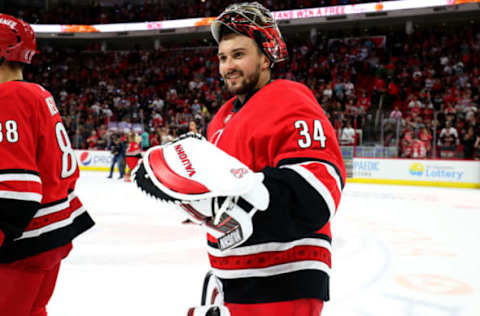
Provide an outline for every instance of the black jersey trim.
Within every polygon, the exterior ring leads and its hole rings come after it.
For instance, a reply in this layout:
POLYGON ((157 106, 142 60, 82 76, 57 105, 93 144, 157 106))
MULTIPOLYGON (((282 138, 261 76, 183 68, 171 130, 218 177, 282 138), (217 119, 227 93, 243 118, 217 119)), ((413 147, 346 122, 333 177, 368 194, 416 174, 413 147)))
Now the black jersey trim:
POLYGON ((34 201, 0 198, 0 228, 4 233, 6 237, 6 242, 14 239, 20 237, 39 208, 40 203, 34 201))
POLYGON ((58 204, 64 203, 64 202, 68 201, 68 196, 59 200, 43 204, 40 205, 40 209, 41 209, 57 205, 58 204))
POLYGON ((37 237, 28 238, 16 240, 2 246, 0 253, 0 263, 8 263, 38 254, 46 251, 51 250, 70 243, 73 239, 93 226, 94 222, 87 212, 84 212, 73 220, 73 222, 69 225, 43 234, 37 237))
POLYGON ((0 172, 0 174, 29 174, 39 176, 39 174, 37 171, 25 169, 1 169, 0 172))
POLYGON ((329 301, 329 277, 325 272, 318 270, 302 270, 268 277, 257 277, 233 279, 224 279, 220 278, 224 291, 224 299, 226 303, 249 304, 277 302, 306 298, 315 298, 324 301, 329 301))
MULTIPOLYGON (((313 234, 313 235, 305 237, 304 238, 318 239, 326 241, 331 244, 332 243, 332 239, 328 236, 324 234, 313 234)), ((276 240, 272 239, 271 241, 268 241, 260 243, 249 243, 249 245, 260 245, 264 243, 276 242, 281 243, 285 243, 294 242, 298 240, 299 239, 285 240, 276 240)), ((210 247, 215 249, 219 249, 219 248, 218 244, 207 240, 207 245, 210 247)))

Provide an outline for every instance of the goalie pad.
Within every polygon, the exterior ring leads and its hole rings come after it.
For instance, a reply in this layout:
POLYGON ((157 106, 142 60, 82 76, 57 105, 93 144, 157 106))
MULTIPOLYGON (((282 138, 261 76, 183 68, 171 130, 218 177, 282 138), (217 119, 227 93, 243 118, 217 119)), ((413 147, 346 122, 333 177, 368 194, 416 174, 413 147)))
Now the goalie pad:
POLYGON ((210 234, 217 238, 221 250, 228 249, 239 245, 248 239, 253 232, 252 217, 257 210, 266 210, 269 203, 269 194, 267 189, 263 184, 264 175, 260 173, 254 173, 244 164, 207 141, 198 134, 187 134, 169 143, 149 149, 141 162, 133 172, 134 181, 141 190, 154 197, 164 202, 169 202, 178 205, 192 221, 203 225, 210 234))

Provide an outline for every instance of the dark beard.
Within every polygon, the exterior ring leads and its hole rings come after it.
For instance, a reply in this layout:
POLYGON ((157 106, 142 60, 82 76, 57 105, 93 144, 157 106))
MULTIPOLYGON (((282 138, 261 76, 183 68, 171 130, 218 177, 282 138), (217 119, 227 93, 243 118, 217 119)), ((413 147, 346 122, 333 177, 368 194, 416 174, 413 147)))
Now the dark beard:
MULTIPOLYGON (((233 88, 227 83, 227 88, 229 92, 235 95, 244 95, 248 94, 254 90, 257 85, 260 78, 260 64, 258 64, 255 72, 251 74, 246 78, 244 78, 240 85, 233 88)), ((240 74, 243 76, 243 73, 240 74)))

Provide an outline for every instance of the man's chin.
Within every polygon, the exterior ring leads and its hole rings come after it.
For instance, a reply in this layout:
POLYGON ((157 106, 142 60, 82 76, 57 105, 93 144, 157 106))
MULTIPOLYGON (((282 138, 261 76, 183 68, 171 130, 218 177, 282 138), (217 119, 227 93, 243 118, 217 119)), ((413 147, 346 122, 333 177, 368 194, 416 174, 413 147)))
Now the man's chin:
POLYGON ((236 95, 241 94, 243 94, 244 86, 241 86, 237 85, 235 86, 228 86, 228 91, 232 94, 236 95))

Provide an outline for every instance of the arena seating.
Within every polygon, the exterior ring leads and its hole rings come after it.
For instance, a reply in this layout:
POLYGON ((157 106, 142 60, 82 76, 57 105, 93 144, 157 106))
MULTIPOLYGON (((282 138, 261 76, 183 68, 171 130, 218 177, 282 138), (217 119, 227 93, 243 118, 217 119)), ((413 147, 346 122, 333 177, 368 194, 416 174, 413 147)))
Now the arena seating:
MULTIPOLYGON (((290 56, 289 62, 278 65, 274 73, 275 77, 296 80, 309 86, 326 112, 341 140, 347 120, 355 131, 353 144, 378 144, 386 146, 397 146, 398 157, 461 158, 477 158, 480 142, 480 28, 477 22, 464 25, 419 29, 409 35, 404 32, 395 32, 381 35, 325 33, 323 39, 313 43, 308 38, 292 36, 286 38, 290 56)), ((193 43, 191 47, 163 47, 157 50, 101 51, 94 45, 87 51, 64 51, 45 48, 34 60, 35 67, 30 67, 27 79, 41 83, 54 94, 75 147, 104 149, 108 146, 111 132, 122 133, 130 123, 148 132, 152 144, 160 143, 188 130, 192 120, 200 132, 204 131, 210 117, 230 96, 222 87, 215 48, 193 43), (112 122, 127 123, 115 126, 112 122)), ((290 1, 289 6, 318 5, 326 1, 290 1)))

